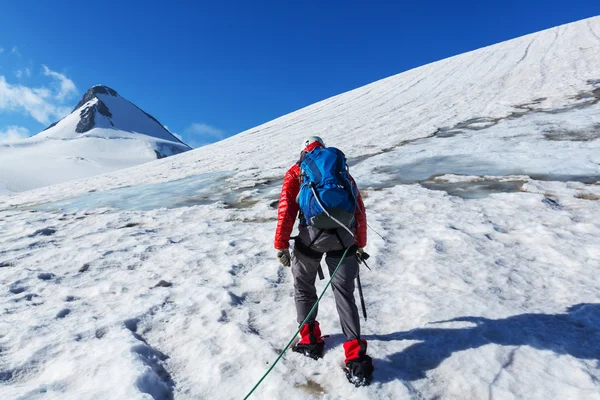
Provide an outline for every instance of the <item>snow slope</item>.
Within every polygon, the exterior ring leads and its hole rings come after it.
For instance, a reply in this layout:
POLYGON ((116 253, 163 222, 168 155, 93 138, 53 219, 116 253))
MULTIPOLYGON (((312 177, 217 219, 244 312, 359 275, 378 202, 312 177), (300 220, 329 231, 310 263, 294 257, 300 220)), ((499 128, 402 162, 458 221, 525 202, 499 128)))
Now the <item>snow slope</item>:
POLYGON ((600 399, 600 284, 596 278, 600 262, 600 151, 600 21, 597 17, 530 35, 418 68, 324 101, 212 145, 139 167, 0 198, 0 278, 6 289, 0 297, 0 399, 153 399, 242 398, 265 372, 296 328, 290 270, 277 265, 272 247, 278 190, 284 171, 295 161, 302 136, 318 134, 350 155, 351 171, 362 191, 373 231, 369 231, 370 270, 360 273, 370 318, 362 326, 377 373, 371 387, 357 389, 347 383, 341 371, 343 340, 331 292, 326 293, 318 317, 328 338, 325 357, 317 362, 289 352, 252 396, 258 399, 513 399, 600 399))
POLYGON ((0 143, 0 194, 14 193, 118 170, 189 150, 190 148, 171 134, 156 120, 119 95, 113 89, 98 85, 88 90, 73 112, 62 120, 31 138, 11 143, 0 143))

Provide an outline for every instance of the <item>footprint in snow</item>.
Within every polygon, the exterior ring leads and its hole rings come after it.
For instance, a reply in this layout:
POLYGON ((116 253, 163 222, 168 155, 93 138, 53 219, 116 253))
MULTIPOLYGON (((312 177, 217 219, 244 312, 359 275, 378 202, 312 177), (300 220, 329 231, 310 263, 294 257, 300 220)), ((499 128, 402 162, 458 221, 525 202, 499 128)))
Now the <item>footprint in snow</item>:
POLYGON ((11 286, 9 289, 10 292, 14 294, 18 294, 22 293, 28 289, 26 288, 28 287, 11 285, 11 286))
POLYGON ((554 210, 562 210, 563 207, 562 206, 558 201, 549 197, 544 197, 544 198, 542 201, 544 204, 554 210))
POLYGON ((162 287, 172 287, 173 284, 170 282, 164 280, 160 280, 153 288, 162 287))
POLYGON ((50 236, 56 233, 56 230, 52 228, 44 228, 36 231, 28 237, 45 236, 50 236))
POLYGON ((65 317, 71 313, 71 310, 67 308, 65 309, 63 309, 57 313, 56 318, 59 319, 65 318, 65 317))
POLYGON ((51 273, 41 273, 38 275, 38 279, 43 280, 50 280, 55 277, 55 275, 51 273))
POLYGON ((90 264, 87 263, 83 265, 78 271, 80 273, 82 273, 88 271, 90 267, 90 264))
POLYGON ((12 301, 16 303, 20 302, 24 300, 27 301, 31 301, 35 298, 41 297, 40 296, 34 293, 29 293, 19 298, 13 299, 12 301))
POLYGON ((140 223, 131 222, 117 229, 131 228, 134 227, 141 225, 140 223))
POLYGON ((133 333, 137 332, 138 327, 138 323, 140 322, 138 318, 131 318, 133 319, 128 319, 124 321, 123 322, 126 328, 133 333))

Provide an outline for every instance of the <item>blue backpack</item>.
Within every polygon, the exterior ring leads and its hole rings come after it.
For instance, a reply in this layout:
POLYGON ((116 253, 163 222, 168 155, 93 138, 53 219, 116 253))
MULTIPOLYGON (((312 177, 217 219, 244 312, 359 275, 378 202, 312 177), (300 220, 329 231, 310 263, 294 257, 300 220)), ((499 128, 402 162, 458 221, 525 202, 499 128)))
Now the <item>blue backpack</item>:
POLYGON ((297 200, 304 217, 306 224, 321 229, 351 228, 354 224, 357 190, 350 178, 344 153, 336 148, 329 147, 325 148, 317 148, 310 152, 305 154, 300 161, 300 189, 297 200))

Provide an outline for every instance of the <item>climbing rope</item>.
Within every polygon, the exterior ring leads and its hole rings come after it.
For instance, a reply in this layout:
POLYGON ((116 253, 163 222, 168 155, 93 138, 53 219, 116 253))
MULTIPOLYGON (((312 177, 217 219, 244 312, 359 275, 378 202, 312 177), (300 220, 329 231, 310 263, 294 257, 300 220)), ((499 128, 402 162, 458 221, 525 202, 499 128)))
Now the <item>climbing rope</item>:
POLYGON ((312 307, 304 321, 300 325, 290 340, 274 362, 271 366, 262 377, 256 384, 252 389, 244 398, 244 400, 247 400, 250 396, 258 387, 273 369, 285 353, 301 330, 302 326, 304 326, 312 315, 331 283, 342 263, 350 247, 348 247, 343 254, 343 255, 322 292, 313 307, 312 307))

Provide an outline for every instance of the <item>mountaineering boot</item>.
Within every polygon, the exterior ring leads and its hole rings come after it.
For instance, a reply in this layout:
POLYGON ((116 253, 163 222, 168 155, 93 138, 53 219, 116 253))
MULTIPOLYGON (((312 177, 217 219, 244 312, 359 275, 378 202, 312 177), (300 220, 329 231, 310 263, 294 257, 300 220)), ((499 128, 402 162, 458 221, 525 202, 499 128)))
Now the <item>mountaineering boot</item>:
POLYGON ((371 382, 374 369, 371 357, 366 354, 367 348, 367 342, 363 339, 355 339, 344 342, 345 357, 345 370, 347 379, 357 387, 362 386, 368 386, 371 382))
POLYGON ((324 342, 322 338, 319 323, 315 321, 311 323, 306 324, 302 327, 300 332, 301 338, 297 345, 293 346, 292 350, 314 359, 323 358, 324 342))

